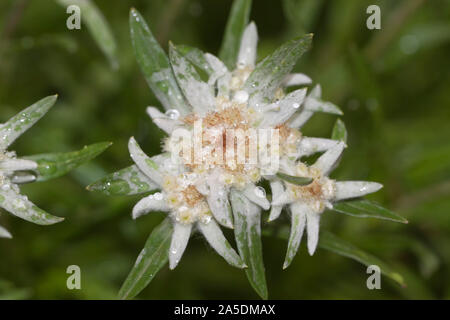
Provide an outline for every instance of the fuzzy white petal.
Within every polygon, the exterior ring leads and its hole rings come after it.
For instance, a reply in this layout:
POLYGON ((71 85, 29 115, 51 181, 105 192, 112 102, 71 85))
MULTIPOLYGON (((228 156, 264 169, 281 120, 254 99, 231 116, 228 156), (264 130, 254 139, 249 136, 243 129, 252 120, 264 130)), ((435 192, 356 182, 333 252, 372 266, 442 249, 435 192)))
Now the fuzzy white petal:
POLYGON ((313 211, 309 211, 306 215, 306 226, 308 238, 307 244, 309 255, 313 255, 317 247, 318 242, 319 238, 319 234, 320 220, 321 214, 313 211))
MULTIPOLYGON (((278 180, 275 180, 270 182, 271 189, 272 193, 272 201, 278 201, 282 196, 284 192, 284 188, 282 182, 278 180)), ((272 205, 271 210, 268 221, 272 221, 278 218, 282 210, 283 205, 277 205, 279 206, 272 205)))
POLYGON ((294 200, 290 198, 289 194, 287 192, 283 192, 282 194, 275 199, 273 199, 271 205, 274 206, 283 206, 294 202, 294 200))
POLYGON ((214 173, 207 181, 209 188, 209 193, 207 197, 207 201, 213 215, 218 222, 224 226, 229 228, 233 228, 231 208, 230 204, 228 200, 228 191, 225 185, 217 181, 216 175, 214 173))
POLYGON ((142 199, 135 205, 133 209, 132 214, 133 219, 136 219, 143 215, 147 214, 152 211, 169 211, 169 208, 167 204, 165 196, 161 193, 156 193, 158 194, 153 194, 146 197, 142 199))
POLYGON ((269 106, 269 109, 272 109, 274 111, 269 111, 264 114, 264 117, 260 127, 271 127, 276 126, 285 122, 295 113, 296 113, 303 103, 306 95, 306 89, 300 89, 290 93, 286 96, 280 101, 269 106), (279 109, 276 111, 274 110, 279 109))
POLYGON ((27 174, 17 173, 10 177, 12 183, 19 184, 23 184, 30 183, 36 181, 37 178, 36 175, 32 174, 27 174))
POLYGON ((12 184, 6 179, 0 190, 0 199, 3 199, 0 202, 0 208, 2 208, 14 215, 20 218, 33 223, 41 225, 51 225, 60 222, 64 220, 64 218, 53 216, 45 212, 30 201, 29 201, 27 197, 19 193, 19 189, 16 185, 12 184), (8 188, 4 187, 8 186, 8 188))
POLYGON ((314 112, 309 111, 305 110, 303 110, 293 115, 290 120, 288 124, 289 127, 292 128, 300 128, 313 116, 314 112))
POLYGON ((242 36, 240 48, 238 56, 238 66, 242 65, 243 66, 248 66, 252 67, 255 65, 256 61, 257 46, 258 38, 257 29, 255 23, 251 22, 246 28, 242 36))
POLYGON ((313 166, 321 171, 323 175, 326 175, 333 170, 336 164, 340 158, 343 151, 345 147, 345 143, 341 142, 338 142, 335 146, 330 149, 320 156, 313 166))
POLYGON ((352 198, 360 197, 380 190, 383 186, 380 184, 375 182, 357 181, 340 181, 335 183, 335 189, 336 187, 335 196, 335 201, 342 200, 352 198))
POLYGON ((163 179, 161 173, 155 168, 148 164, 151 164, 155 162, 149 158, 142 150, 134 138, 135 137, 131 137, 128 146, 131 157, 141 171, 160 186, 162 185, 162 181, 163 179))
POLYGON ((219 78, 218 77, 217 86, 218 91, 217 96, 220 97, 229 97, 230 93, 230 89, 231 73, 227 73, 219 78))
POLYGON ((7 238, 11 239, 12 237, 12 236, 9 232, 9 231, 4 228, 5 227, 0 226, 0 238, 7 238))
POLYGON ((224 258, 229 264, 238 268, 242 268, 246 266, 245 265, 240 257, 236 252, 230 245, 228 241, 224 236, 222 231, 218 225, 213 219, 207 223, 199 222, 198 221, 197 225, 199 229, 202 233, 210 245, 214 248, 216 252, 224 258))
POLYGON ((7 160, 0 161, 0 170, 5 171, 12 171, 29 170, 33 170, 37 168, 37 163, 33 161, 29 160, 21 159, 5 159, 7 160))
POLYGON ((307 85, 312 83, 312 79, 308 76, 304 74, 300 73, 292 73, 294 74, 290 74, 285 77, 282 83, 282 86, 287 87, 292 86, 296 86, 307 85))
POLYGON ((169 266, 172 271, 178 264, 188 244, 191 233, 192 228, 192 224, 183 224, 175 222, 174 224, 174 228, 171 241, 169 255, 169 266))
POLYGON ((306 224, 306 217, 307 213, 311 211, 308 205, 299 202, 295 202, 290 206, 291 216, 291 228, 287 251, 286 254, 285 261, 283 265, 283 269, 287 268, 290 264, 293 258, 294 258, 298 251, 306 224))
MULTIPOLYGON (((288 124, 290 128, 300 128, 311 118, 314 113, 314 112, 307 110, 303 109, 299 112, 298 112, 292 116, 288 124)), ((318 83, 311 91, 306 99, 305 98, 306 101, 311 98, 320 98, 322 93, 321 87, 318 83)))
POLYGON ((297 155, 297 157, 309 156, 315 153, 320 152, 326 151, 330 149, 335 146, 339 142, 331 139, 319 138, 307 137, 303 137, 300 142, 298 146, 297 155))
POLYGON ((180 121, 176 120, 177 119, 172 119, 158 110, 157 108, 153 107, 148 107, 146 110, 148 114, 152 119, 153 122, 161 129, 167 133, 170 134, 174 131, 177 126, 181 124, 180 121))
POLYGON ((264 210, 268 210, 270 207, 270 203, 266 197, 266 196, 265 192, 260 189, 261 188, 253 184, 249 184, 244 188, 243 193, 249 200, 263 208, 264 210))
POLYGON ((215 56, 209 53, 205 53, 204 56, 206 60, 212 68, 213 72, 208 80, 208 84, 210 85, 214 85, 218 78, 222 77, 223 76, 228 73, 228 70, 224 63, 219 59, 215 56))
POLYGON ((304 108, 305 110, 313 112, 321 112, 334 114, 338 115, 342 115, 343 114, 341 110, 335 105, 329 102, 324 101, 316 98, 312 98, 310 97, 305 101, 304 108))

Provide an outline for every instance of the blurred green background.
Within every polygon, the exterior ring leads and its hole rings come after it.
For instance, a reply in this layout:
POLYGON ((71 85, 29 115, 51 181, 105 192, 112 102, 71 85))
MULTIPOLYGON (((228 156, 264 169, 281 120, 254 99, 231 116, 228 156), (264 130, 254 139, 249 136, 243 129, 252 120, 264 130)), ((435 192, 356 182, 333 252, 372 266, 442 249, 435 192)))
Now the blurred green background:
MULTIPOLYGON (((285 271, 281 269, 287 242, 271 238, 262 239, 270 299, 431 299, 450 299, 450 0, 359 1, 345 0, 258 0, 253 3, 251 19, 256 21, 260 37, 259 58, 263 57, 285 41, 304 32, 314 32, 313 48, 298 64, 295 70, 305 72, 323 86, 324 98, 342 107, 349 135, 349 146, 334 177, 342 179, 365 179, 382 182, 386 188, 371 197, 407 218, 411 223, 404 225, 380 220, 360 219, 329 212, 322 218, 322 226, 394 266, 405 278, 408 285, 405 289, 383 276, 381 290, 368 290, 366 268, 356 262, 323 250, 309 258, 303 245, 292 266, 285 271), (381 6, 382 30, 366 29, 366 9, 371 3, 381 6)), ((0 240, 0 298, 65 299, 114 299, 153 227, 163 219, 163 214, 155 213, 134 221, 130 217, 131 207, 140 197, 108 197, 87 192, 85 186, 108 173, 132 164, 127 151, 127 139, 134 135, 149 155, 158 154, 163 133, 146 117, 145 106, 160 106, 146 84, 133 55, 128 26, 129 9, 134 6, 141 12, 164 48, 168 41, 196 46, 208 52, 217 53, 231 4, 229 0, 181 0, 121 1, 100 0, 94 1, 109 23, 117 44, 116 56, 119 68, 113 69, 84 24, 81 30, 66 29, 67 10, 55 1, 31 0, 2 0, 0 5, 0 122, 47 95, 59 93, 55 108, 13 146, 19 155, 74 150, 98 141, 111 141, 115 144, 98 158, 65 177, 49 182, 26 185, 22 189, 36 204, 55 215, 66 217, 66 221, 53 226, 41 227, 17 219, 1 211, 0 222, 13 233, 13 240, 0 240), (74 263, 82 269, 82 290, 69 291, 66 287, 66 268, 74 263)), ((148 299, 257 299, 243 272, 231 267, 208 247, 201 237, 195 236, 175 272, 164 268, 138 298, 148 299)), ((315 116, 304 128, 303 134, 328 137, 336 117, 321 114, 315 116)))

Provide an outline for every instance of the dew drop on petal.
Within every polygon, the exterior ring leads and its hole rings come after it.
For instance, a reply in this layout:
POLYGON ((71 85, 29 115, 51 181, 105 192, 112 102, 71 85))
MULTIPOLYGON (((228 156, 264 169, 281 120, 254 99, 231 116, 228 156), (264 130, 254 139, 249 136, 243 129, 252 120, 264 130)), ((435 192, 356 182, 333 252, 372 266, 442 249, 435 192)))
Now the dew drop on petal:
POLYGON ((180 114, 178 110, 174 109, 170 109, 165 112, 165 114, 166 116, 173 120, 177 120, 179 118, 180 114))
POLYGON ((293 105, 292 105, 294 109, 298 109, 300 106, 300 104, 298 103, 293 103, 293 105))
POLYGON ((248 101, 249 95, 246 91, 240 90, 241 91, 237 91, 234 96, 234 101, 236 101, 238 103, 244 103, 248 101))
POLYGON ((163 197, 162 193, 158 192, 153 195, 153 196, 155 200, 162 200, 163 198, 163 197))
POLYGON ((254 189, 254 191, 255 195, 260 198, 265 198, 266 196, 266 192, 264 188, 259 186, 254 189))

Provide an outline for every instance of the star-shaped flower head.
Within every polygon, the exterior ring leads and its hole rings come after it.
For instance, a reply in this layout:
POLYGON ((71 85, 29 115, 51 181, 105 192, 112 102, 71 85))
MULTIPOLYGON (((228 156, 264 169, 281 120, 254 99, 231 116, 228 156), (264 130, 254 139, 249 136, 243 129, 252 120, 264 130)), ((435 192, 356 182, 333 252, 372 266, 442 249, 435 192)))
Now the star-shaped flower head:
MULTIPOLYGON (((77 152, 62 154, 48 154, 33 156, 26 158, 19 158, 14 151, 7 151, 11 144, 45 115, 54 104, 57 98, 57 95, 47 97, 39 101, 25 109, 5 123, 0 124, 0 207, 12 214, 25 220, 41 225, 49 225, 61 222, 64 218, 53 216, 39 208, 28 200, 27 196, 21 194, 19 186, 20 184, 51 179, 64 174, 82 163, 91 159, 106 149, 111 144, 105 143, 93 145, 77 152)), ((0 226, 0 237, 10 238, 11 234, 4 228, 0 226)))
MULTIPOLYGON (((142 199, 133 209, 134 218, 150 211, 167 211, 174 227, 167 254, 171 269, 176 266, 187 244, 193 228, 200 230, 212 247, 231 264, 240 267, 247 265, 246 272, 251 284, 262 297, 267 297, 261 242, 261 211, 271 208, 264 189, 257 185, 264 179, 269 181, 272 189, 272 206, 270 220, 276 219, 287 204, 294 215, 286 267, 297 251, 305 224, 309 237, 308 245, 311 255, 317 246, 320 214, 336 201, 359 196, 376 191, 382 185, 363 182, 336 182, 328 177, 344 147, 343 143, 334 140, 303 136, 300 129, 316 111, 342 115, 337 105, 321 100, 321 87, 317 85, 307 92, 312 80, 302 73, 291 73, 297 61, 309 49, 312 39, 311 34, 298 37, 282 45, 270 55, 257 62, 257 29, 253 22, 247 24, 251 0, 235 0, 219 57, 188 46, 170 44, 168 57, 158 44, 141 15, 132 8, 130 15, 131 36, 136 56, 146 80, 165 110, 161 111, 156 107, 148 107, 147 111, 154 123, 168 135, 163 144, 164 154, 150 158, 143 153, 134 140, 130 140, 130 152, 136 164, 112 174, 90 186, 90 190, 99 190, 108 194, 140 194, 158 189, 162 191, 142 199), (229 245, 218 225, 233 228, 240 258, 229 245), (302 163, 301 158, 318 152, 325 152, 312 167, 302 163), (256 135, 256 162, 251 155, 256 135), (270 140, 261 138, 261 132, 270 133, 270 140), (268 149, 272 157, 266 158, 260 156, 268 149)), ((124 296, 136 295, 143 286, 135 283, 137 276, 146 265, 139 258, 124 285, 124 296)), ((159 226, 154 237, 150 237, 146 247, 164 248, 164 239, 159 239, 159 226)), ((156 273, 164 263, 164 255, 157 255, 162 257, 151 271, 156 273)))
MULTIPOLYGON (((56 100, 56 96, 49 96, 27 108, 12 118, 7 122, 0 125, 0 207, 16 216, 29 221, 40 224, 51 224, 59 222, 64 218, 55 217, 48 214, 30 202, 26 196, 20 194, 19 183, 31 182, 35 180, 36 176, 29 172, 36 170, 38 165, 35 161, 19 158, 14 151, 7 151, 8 147, 21 135, 33 125, 49 110, 56 100)), ((12 237, 6 229, 2 228, 0 235, 12 237)))
MULTIPOLYGON (((282 151, 295 148, 301 135, 298 131, 291 129, 288 120, 305 112, 309 117, 316 111, 328 112, 340 114, 340 110, 333 105, 320 100, 320 87, 316 88, 307 98, 305 87, 285 95, 285 89, 290 86, 301 86, 311 83, 311 79, 303 74, 289 74, 296 61, 308 47, 312 36, 300 37, 286 44, 256 65, 257 32, 255 23, 250 23, 243 33, 236 64, 229 70, 225 64, 212 54, 203 52, 198 49, 182 46, 169 45, 169 60, 175 79, 188 107, 180 109, 170 109, 164 114, 154 107, 147 108, 148 113, 156 124, 169 135, 164 150, 177 156, 184 140, 174 133, 178 129, 185 129, 186 135, 195 135, 195 124, 201 122, 202 154, 193 154, 201 159, 211 159, 210 154, 226 155, 234 146, 225 141, 227 132, 241 130, 247 133, 251 130, 255 133, 261 129, 281 131, 285 135, 281 144, 282 151), (206 73, 206 79, 202 79, 199 69, 206 73), (283 69, 274 73, 273 68, 283 69), (290 55, 286 56, 286 51, 292 51, 290 55), (186 109, 191 111, 184 115, 186 109), (277 65, 279 59, 283 62, 277 65)), ((265 174, 263 161, 234 166, 221 158, 194 164, 189 156, 185 162, 191 171, 203 176, 206 187, 199 188, 212 191, 205 195, 215 218, 225 227, 232 227, 232 217, 228 199, 231 188, 238 188, 253 202, 266 210, 270 206, 261 189, 256 185, 265 174)), ((270 150, 278 155, 278 141, 276 148, 270 150)))
POLYGON ((212 217, 210 209, 205 198, 195 187, 198 177, 195 173, 183 171, 183 166, 175 165, 168 154, 163 154, 150 158, 144 153, 135 140, 131 138, 129 142, 130 155, 138 168, 163 191, 148 196, 140 200, 135 206, 132 214, 134 219, 153 211, 161 211, 168 212, 174 223, 174 227, 169 254, 170 269, 174 269, 182 256, 188 243, 193 228, 197 228, 216 252, 224 258, 231 265, 240 268, 246 267, 238 254, 233 250, 218 225, 212 217))
POLYGON ((319 224, 321 215, 327 208, 332 209, 335 202, 348 199, 361 197, 367 194, 375 192, 382 188, 381 184, 375 182, 357 181, 336 181, 328 177, 337 164, 345 147, 345 142, 335 142, 335 144, 319 157, 313 165, 309 166, 300 161, 292 161, 286 160, 281 171, 291 177, 299 177, 309 179, 308 183, 304 185, 300 185, 283 180, 271 183, 273 200, 269 221, 277 219, 281 212, 282 207, 288 205, 291 216, 291 230, 284 268, 288 267, 298 250, 305 227, 309 238, 307 244, 310 255, 313 255, 317 247, 319 236, 319 224))

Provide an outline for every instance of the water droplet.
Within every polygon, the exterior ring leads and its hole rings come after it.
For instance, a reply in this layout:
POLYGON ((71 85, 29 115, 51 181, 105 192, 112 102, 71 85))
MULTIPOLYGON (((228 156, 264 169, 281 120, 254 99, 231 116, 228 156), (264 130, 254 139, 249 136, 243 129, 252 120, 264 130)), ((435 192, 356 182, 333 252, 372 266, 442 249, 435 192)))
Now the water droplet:
POLYGON ((265 198, 266 196, 266 192, 264 188, 259 186, 254 189, 254 191, 255 195, 260 198, 265 198))
POLYGON ((170 109, 165 112, 165 114, 166 116, 173 120, 177 120, 179 118, 180 114, 178 110, 174 109, 170 109))
POLYGON ((300 104, 298 103, 293 103, 293 105, 292 105, 294 109, 298 109, 300 106, 300 104))
POLYGON ((163 198, 163 197, 162 193, 158 192, 153 195, 155 200, 162 200, 163 198))
POLYGON ((233 100, 237 102, 238 103, 244 103, 248 101, 249 95, 246 91, 240 90, 235 93, 233 100))

